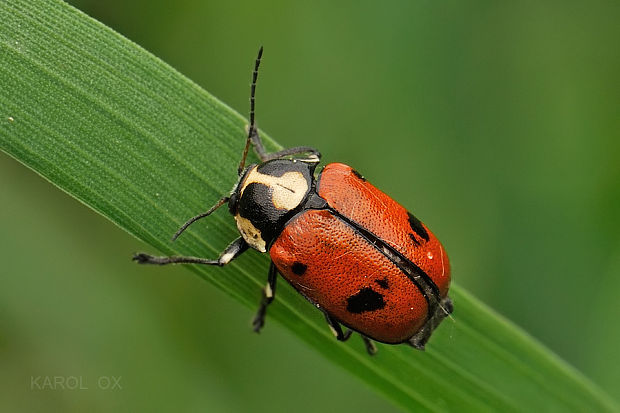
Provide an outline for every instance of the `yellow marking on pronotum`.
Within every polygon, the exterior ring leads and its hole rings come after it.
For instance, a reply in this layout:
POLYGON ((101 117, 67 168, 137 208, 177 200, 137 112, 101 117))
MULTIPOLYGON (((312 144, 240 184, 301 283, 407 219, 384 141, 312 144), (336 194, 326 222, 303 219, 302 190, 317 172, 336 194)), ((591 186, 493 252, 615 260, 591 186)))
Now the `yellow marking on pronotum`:
POLYGON ((252 224, 250 220, 244 218, 237 214, 235 217, 236 222, 239 230, 244 239, 249 246, 261 252, 266 252, 266 242, 262 239, 262 235, 260 231, 252 224))
POLYGON ((297 207, 301 202, 309 189, 307 181, 301 172, 293 171, 287 172, 279 177, 260 173, 254 168, 248 175, 243 185, 241 192, 241 196, 249 184, 254 183, 263 184, 273 189, 272 196, 273 205, 278 209, 291 210, 297 207))

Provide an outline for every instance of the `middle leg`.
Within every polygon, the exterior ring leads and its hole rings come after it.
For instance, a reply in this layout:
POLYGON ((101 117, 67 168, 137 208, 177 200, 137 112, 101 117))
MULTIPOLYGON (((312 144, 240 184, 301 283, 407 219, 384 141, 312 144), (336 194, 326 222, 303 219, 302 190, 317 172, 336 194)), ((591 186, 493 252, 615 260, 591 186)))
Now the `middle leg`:
POLYGON ((271 261, 268 276, 268 280, 266 285, 263 290, 262 298, 261 303, 252 323, 254 332, 259 333, 263 326, 266 314, 267 306, 274 300, 276 287, 277 275, 278 273, 274 263, 271 261))

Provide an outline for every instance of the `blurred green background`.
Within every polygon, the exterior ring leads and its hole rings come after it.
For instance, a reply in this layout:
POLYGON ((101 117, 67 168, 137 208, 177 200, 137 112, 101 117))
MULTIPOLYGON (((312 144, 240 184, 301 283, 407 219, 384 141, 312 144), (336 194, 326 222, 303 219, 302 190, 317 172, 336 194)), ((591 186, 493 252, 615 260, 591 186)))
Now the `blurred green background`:
MULTIPOLYGON (((454 281, 532 334, 620 400, 620 306, 616 295, 620 287, 620 143, 618 114, 620 59, 620 6, 616 1, 446 2, 252 2, 73 0, 72 4, 154 53, 241 113, 247 113, 249 76, 258 45, 266 46, 257 103, 259 125, 285 146, 311 145, 321 149, 325 162, 340 161, 350 164, 426 222, 442 240, 452 259, 454 281)), ((183 268, 139 268, 129 261, 132 252, 148 248, 4 154, 0 154, 0 226, 2 230, 0 297, 0 411, 134 411, 138 409, 229 412, 246 411, 388 411, 397 409, 357 380, 327 362, 272 321, 260 336, 250 333, 252 313, 183 268), (81 376, 88 391, 31 391, 31 376, 81 376), (98 389, 99 377, 120 378, 121 389, 98 389)))

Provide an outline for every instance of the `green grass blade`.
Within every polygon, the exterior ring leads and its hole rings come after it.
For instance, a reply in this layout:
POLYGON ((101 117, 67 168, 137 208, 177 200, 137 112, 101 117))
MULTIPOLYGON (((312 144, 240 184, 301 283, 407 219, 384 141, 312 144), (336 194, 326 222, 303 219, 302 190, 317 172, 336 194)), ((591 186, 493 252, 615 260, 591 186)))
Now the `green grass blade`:
MULTIPOLYGON (((55 0, 0 1, 0 148, 133 235, 165 253, 214 257, 237 235, 233 221, 223 210, 211 216, 205 226, 195 226, 173 244, 168 240, 182 222, 206 208, 230 190, 236 179, 236 169, 244 142, 245 119, 154 56, 66 4, 55 0)), ((505 411, 618 411, 618 405, 585 378, 514 325, 500 317, 455 285, 451 291, 455 306, 454 320, 446 320, 431 340, 425 353, 403 346, 379 346, 379 354, 371 359, 359 339, 345 344, 336 342, 317 311, 289 288, 281 288, 267 320, 277 320, 303 340, 406 410, 505 411)), ((226 268, 190 268, 247 306, 257 306, 258 292, 266 280, 267 257, 251 252, 226 268)), ((278 146, 266 137, 269 149, 278 146)), ((248 75, 252 60, 248 56, 248 75)))

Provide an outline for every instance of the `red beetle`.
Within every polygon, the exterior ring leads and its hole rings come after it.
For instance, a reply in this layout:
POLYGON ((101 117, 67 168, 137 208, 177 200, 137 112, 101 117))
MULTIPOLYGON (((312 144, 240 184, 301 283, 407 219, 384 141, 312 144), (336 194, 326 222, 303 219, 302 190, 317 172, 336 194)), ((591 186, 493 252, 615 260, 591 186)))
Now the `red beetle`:
POLYGON ((253 322, 256 333, 263 327, 267 307, 274 299, 278 272, 300 293, 324 313, 327 322, 338 340, 346 341, 354 330, 361 335, 370 354, 377 352, 372 340, 390 344, 407 343, 418 349, 422 349, 432 333, 442 320, 452 312, 452 303, 448 296, 450 269, 448 258, 441 244, 428 228, 398 203, 368 182, 361 174, 347 165, 336 163, 328 164, 315 178, 315 169, 320 159, 320 153, 311 147, 296 147, 270 154, 264 149, 254 122, 255 89, 262 52, 260 48, 252 76, 250 122, 246 144, 239 167, 239 179, 229 196, 223 197, 209 210, 190 219, 173 235, 173 241, 192 223, 210 214, 225 203, 234 217, 241 236, 231 243, 216 260, 193 257, 157 257, 142 253, 135 255, 133 259, 140 263, 156 264, 189 263, 224 266, 251 247, 261 252, 269 252, 272 259, 261 304, 253 322), (262 163, 245 167, 245 161, 251 143, 262 163), (349 328, 344 333, 341 324, 349 328))

